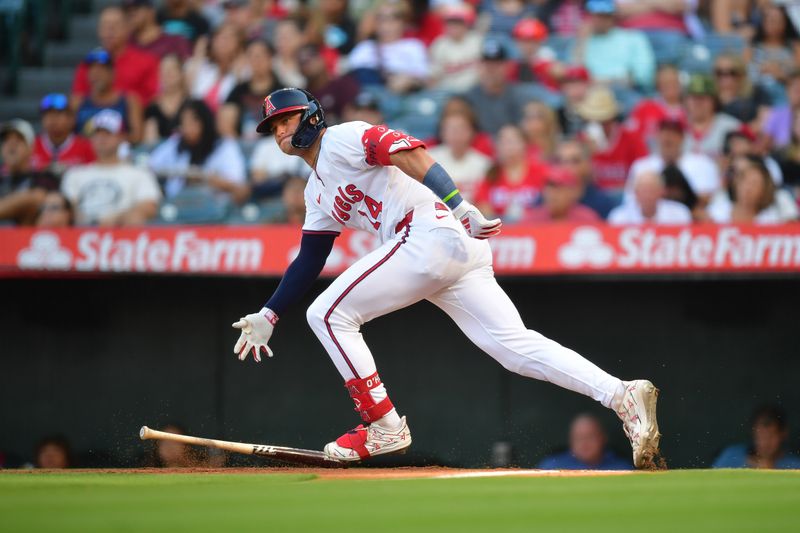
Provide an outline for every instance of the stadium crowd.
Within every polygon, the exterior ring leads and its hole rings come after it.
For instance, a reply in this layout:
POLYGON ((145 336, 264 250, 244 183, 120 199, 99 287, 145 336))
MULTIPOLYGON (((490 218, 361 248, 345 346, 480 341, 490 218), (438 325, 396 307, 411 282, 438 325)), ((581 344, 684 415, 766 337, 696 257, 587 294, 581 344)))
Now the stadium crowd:
POLYGON ((800 6, 776 0, 487 0, 463 3, 458 0, 320 0, 313 2, 262 0, 125 0, 101 10, 97 30, 98 44, 76 68, 71 94, 50 93, 41 100, 39 134, 29 122, 13 118, 3 123, 0 187, 0 223, 43 226, 88 225, 121 226, 148 223, 302 223, 304 210, 302 190, 309 170, 301 160, 283 155, 272 140, 255 134, 264 95, 285 85, 306 88, 322 102, 329 125, 349 120, 385 123, 424 139, 435 158, 450 172, 463 193, 489 217, 501 216, 506 223, 579 222, 686 224, 701 222, 775 224, 797 220, 800 178, 800 6))

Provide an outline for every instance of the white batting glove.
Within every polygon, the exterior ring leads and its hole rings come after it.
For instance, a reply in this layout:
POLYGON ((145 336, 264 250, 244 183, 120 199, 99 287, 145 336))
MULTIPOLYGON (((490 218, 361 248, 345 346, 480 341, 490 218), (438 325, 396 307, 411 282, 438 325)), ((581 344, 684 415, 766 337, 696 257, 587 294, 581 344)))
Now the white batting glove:
POLYGON ((464 199, 453 211, 454 216, 459 219, 469 235, 474 238, 479 239, 487 239, 500 233, 502 224, 501 220, 498 218, 491 220, 487 220, 479 210, 473 205, 464 199))
POLYGON ((257 313, 247 315, 231 325, 233 327, 241 330, 241 334, 234 347, 234 353, 238 354, 239 360, 243 361, 252 349, 256 362, 261 362, 261 349, 265 351, 268 357, 273 357, 273 352, 267 345, 272 334, 278 318, 276 314, 268 308, 264 307, 257 313))

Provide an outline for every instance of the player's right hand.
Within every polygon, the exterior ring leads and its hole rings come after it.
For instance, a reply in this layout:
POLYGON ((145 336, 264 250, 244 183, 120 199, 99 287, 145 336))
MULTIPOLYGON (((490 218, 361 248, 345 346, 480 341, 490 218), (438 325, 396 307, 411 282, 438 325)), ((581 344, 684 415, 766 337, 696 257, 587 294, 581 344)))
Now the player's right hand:
POLYGON ((261 350, 263 349, 269 358, 274 354, 267 344, 272 334, 278 318, 276 314, 268 308, 264 307, 257 313, 247 315, 231 325, 234 327, 241 330, 241 334, 234 347, 234 353, 238 354, 238 358, 243 361, 252 349, 256 362, 261 362, 261 350))
POLYGON ((500 233, 502 224, 500 219, 487 220, 479 210, 473 205, 464 199, 453 211, 454 216, 460 221, 470 236, 477 239, 487 239, 500 233))

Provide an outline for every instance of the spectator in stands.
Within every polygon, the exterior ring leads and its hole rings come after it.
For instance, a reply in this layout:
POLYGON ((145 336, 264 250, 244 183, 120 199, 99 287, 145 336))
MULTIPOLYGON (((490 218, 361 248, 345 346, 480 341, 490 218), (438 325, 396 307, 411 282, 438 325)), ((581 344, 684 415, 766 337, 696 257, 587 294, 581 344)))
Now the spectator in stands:
POLYGON ((793 118, 797 116, 800 109, 800 69, 795 69, 788 76, 786 83, 786 89, 787 103, 780 106, 773 107, 765 121, 762 131, 764 135, 762 140, 765 150, 782 150, 790 143, 792 135, 792 126, 793 118))
POLYGON ((73 466, 72 454, 68 440, 63 435, 54 435, 42 439, 38 444, 35 451, 35 467, 43 469, 65 469, 73 466))
POLYGON ((127 15, 131 28, 130 44, 137 49, 147 52, 159 58, 173 54, 179 57, 181 61, 185 61, 192 54, 192 46, 190 40, 181 35, 165 33, 157 20, 155 5, 152 0, 123 0, 122 4, 127 15))
POLYGON ((618 27, 616 23, 616 8, 614 0, 588 0, 586 7, 591 16, 588 28, 579 35, 573 50, 574 62, 584 64, 589 70, 594 80, 623 87, 630 87, 647 90, 652 86, 656 63, 650 43, 642 32, 618 27))
POLYGON ((629 171, 634 161, 647 155, 648 151, 641 137, 624 125, 620 119, 620 111, 613 93, 610 89, 599 85, 592 88, 576 110, 587 123, 581 135, 591 146, 594 178, 598 186, 610 194, 621 194, 629 171))
POLYGON ((579 203, 588 207, 605 219, 611 211, 618 203, 597 187, 593 179, 591 153, 588 145, 573 138, 562 142, 558 145, 554 161, 557 165, 565 167, 572 171, 580 180, 583 193, 579 199, 579 203))
POLYGON ((430 72, 425 45, 420 39, 403 37, 411 15, 407 5, 402 2, 383 2, 378 8, 376 14, 376 37, 357 44, 349 56, 349 66, 354 75, 365 85, 370 81, 379 82, 395 93, 404 94, 424 86, 427 82, 430 72))
POLYGON ((114 88, 113 81, 115 77, 115 70, 111 56, 107 51, 101 48, 97 48, 88 54, 84 60, 84 64, 88 66, 87 77, 89 82, 90 92, 82 101, 76 112, 76 128, 78 132, 85 133, 86 126, 99 111, 106 109, 116 110, 122 117, 123 123, 123 129, 126 133, 128 141, 135 144, 141 140, 143 132, 143 112, 141 104, 137 97, 131 93, 124 93, 114 88))
POLYGON ((281 195, 290 180, 294 178, 301 179, 304 183, 313 170, 300 158, 287 155, 281 151, 274 137, 270 135, 259 140, 254 148, 250 161, 252 188, 252 195, 254 199, 259 200, 281 195))
POLYGON ((571 425, 569 435, 569 450, 561 453, 544 458, 536 468, 551 470, 632 470, 633 466, 626 460, 618 456, 607 447, 607 435, 598 418, 589 414, 582 414, 575 418, 571 425))
POLYGON ((48 228, 65 227, 72 226, 74 222, 74 214, 71 202, 59 191, 49 191, 45 196, 40 206, 35 222, 35 226, 48 228))
POLYGON ((645 170, 663 173, 664 169, 671 166, 676 167, 674 171, 664 176, 667 190, 666 198, 679 201, 691 209, 704 210, 713 195, 722 187, 719 172, 716 162, 704 154, 684 151, 685 124, 679 119, 666 118, 661 120, 658 127, 657 150, 652 154, 635 161, 630 170, 626 189, 628 194, 633 195, 633 178, 645 170))
POLYGON ((430 86, 437 89, 456 92, 465 92, 478 82, 482 37, 478 32, 472 29, 475 19, 474 9, 468 3, 443 7, 442 14, 445 24, 444 34, 436 39, 430 47, 430 55, 431 69, 430 86))
POLYGON ((663 177, 657 172, 650 170, 646 170, 634 176, 633 185, 633 197, 612 210, 608 218, 609 223, 615 225, 651 224, 668 225, 677 225, 690 224, 692 220, 692 213, 686 206, 681 203, 665 199, 665 183, 663 177))
POLYGON ((205 38, 198 40, 193 56, 185 65, 187 82, 191 97, 202 100, 215 113, 226 100, 234 87, 244 78, 246 71, 243 36, 236 27, 229 23, 224 23, 215 30, 211 39, 210 49, 206 51, 205 38))
POLYGON ((501 42, 493 39, 488 39, 483 43, 479 83, 463 95, 472 106, 477 115, 481 130, 494 135, 505 125, 514 124, 518 121, 527 98, 513 86, 508 83, 506 78, 509 56, 509 52, 501 42))
POLYGON ((346 74, 336 77, 331 76, 327 68, 319 46, 312 44, 302 46, 298 53, 298 58, 302 74, 307 80, 306 88, 319 100, 325 111, 326 122, 330 125, 336 124, 340 122, 345 107, 354 100, 360 91, 359 83, 353 76, 346 74))
POLYGON ((323 38, 322 42, 318 44, 336 51, 342 55, 349 54, 355 45, 357 28, 355 23, 349 12, 349 0, 320 0, 316 10, 312 12, 306 31, 306 36, 322 34, 323 38))
MULTIPOLYGON (((109 53, 114 67, 113 88, 121 93, 129 93, 135 95, 142 105, 147 105, 156 95, 158 88, 158 59, 148 53, 138 50, 129 44, 130 31, 124 11, 120 7, 108 6, 101 11, 98 24, 98 36, 101 47, 109 53)), ((89 95, 90 85, 88 73, 90 65, 84 61, 78 66, 72 88, 73 107, 77 108, 83 99, 89 95)))
MULTIPOLYGON (((712 203, 709 209, 717 212, 717 204, 721 202, 726 210, 733 196, 733 185, 737 167, 743 163, 748 156, 762 157, 756 148, 756 137, 745 125, 740 129, 727 134, 724 146, 723 154, 720 158, 720 166, 725 182, 723 187, 713 196, 712 203)), ((763 161, 775 185, 775 204, 780 220, 794 220, 798 218, 798 205, 795 199, 788 190, 781 188, 783 181, 783 174, 780 166, 771 156, 763 157, 763 161)))
POLYGON ((385 122, 381 112, 379 98, 376 94, 362 90, 355 99, 346 106, 343 112, 343 121, 347 122, 352 121, 363 121, 375 125, 382 124, 385 122))
POLYGON ((83 225, 98 224, 104 226, 132 226, 141 225, 156 216, 161 194, 154 175, 150 172, 120 160, 118 156, 118 149, 124 138, 122 134, 123 128, 121 115, 115 110, 107 109, 101 111, 94 116, 90 124, 91 141, 98 160, 93 164, 71 168, 64 176, 61 188, 63 193, 75 207, 76 222, 83 225))
POLYGON ((143 141, 148 144, 154 144, 170 136, 177 130, 179 111, 188 99, 188 94, 182 67, 179 58, 174 55, 167 55, 161 60, 159 77, 160 85, 159 93, 153 102, 148 105, 144 112, 145 123, 143 141))
POLYGON ((228 195, 236 203, 243 203, 249 197, 249 187, 246 181, 246 170, 244 157, 237 142, 230 138, 220 138, 215 127, 215 120, 211 111, 204 102, 197 100, 188 100, 179 114, 179 128, 177 132, 154 150, 149 159, 149 166, 157 175, 166 177, 165 192, 168 198, 174 197, 187 185, 204 185, 221 194, 228 195))
POLYGON ((729 197, 716 197, 722 201, 714 201, 709 207, 709 218, 718 223, 750 223, 766 225, 771 224, 778 224, 789 221, 783 218, 781 211, 776 202, 776 187, 763 160, 756 156, 748 156, 737 159, 733 164, 734 172, 732 186, 729 197))
POLYGON ((532 100, 524 106, 520 126, 525 134, 527 141, 528 156, 534 159, 547 160, 552 158, 561 134, 556 114, 554 110, 540 101, 532 100))
POLYGON ((33 223, 47 191, 57 188, 57 180, 48 172, 34 169, 31 160, 32 147, 35 136, 32 126, 24 120, 14 119, 0 126, 0 155, 3 163, 0 169, 0 220, 11 220, 21 225, 29 225, 33 223))
POLYGON ((544 44, 548 36, 548 29, 541 21, 531 18, 521 19, 515 26, 512 33, 519 55, 519 60, 514 62, 509 70, 509 78, 514 81, 525 82, 538 82, 552 90, 558 90, 558 82, 566 67, 558 62, 554 51, 544 44))
POLYGON ((481 183, 475 194, 476 205, 485 216, 502 217, 504 221, 512 223, 520 220, 526 210, 534 206, 540 196, 544 178, 542 165, 532 161, 527 157, 524 133, 517 125, 509 124, 501 128, 497 137, 497 164, 488 171, 486 180, 481 183))
POLYGON ((487 0, 483 6, 483 11, 481 15, 481 27, 486 29, 489 34, 511 34, 515 25, 522 19, 536 16, 536 8, 534 4, 526 2, 522 0, 487 0))
POLYGON ((286 213, 285 218, 286 223, 297 226, 302 226, 305 216, 305 202, 304 193, 306 184, 306 180, 298 177, 290 177, 285 184, 282 193, 282 199, 286 213))
POLYGON ((696 74, 691 76, 687 89, 686 103, 687 117, 689 129, 686 138, 686 150, 698 153, 703 153, 713 158, 718 157, 722 150, 726 133, 739 128, 742 122, 728 115, 717 112, 718 102, 716 96, 716 89, 713 79, 703 74, 696 74))
POLYGON ((714 72, 718 97, 720 104, 720 111, 750 125, 756 130, 760 130, 760 125, 770 110, 771 99, 768 93, 761 87, 752 83, 748 77, 744 62, 740 57, 728 54, 722 54, 715 59, 714 72))
POLYGON ((756 26, 753 21, 753 16, 755 13, 752 0, 714 0, 707 3, 709 4, 709 16, 713 31, 720 34, 729 34, 736 33, 749 42, 753 37, 756 31, 756 26))
POLYGON ((656 76, 655 86, 657 93, 654 97, 641 100, 631 111, 627 124, 646 140, 648 147, 653 148, 656 143, 660 122, 668 118, 686 121, 686 114, 682 100, 682 90, 679 69, 673 65, 666 64, 659 66, 656 76))
POLYGON ((766 1, 761 7, 761 20, 752 42, 752 46, 745 55, 751 80, 755 83, 774 90, 786 82, 789 75, 796 67, 800 58, 800 36, 787 15, 786 6, 766 1))
POLYGON ((267 41, 258 39, 249 42, 245 51, 247 61, 251 75, 249 80, 241 82, 232 89, 218 119, 220 133, 225 136, 237 137, 241 135, 248 140, 258 138, 255 128, 262 118, 264 99, 266 95, 284 86, 274 73, 272 67, 273 52, 271 47, 267 41))
POLYGON ((437 138, 427 140, 426 143, 429 147, 433 147, 441 142, 441 124, 444 119, 451 114, 462 114, 468 116, 471 122, 476 124, 476 133, 472 142, 472 147, 487 156, 493 159, 495 155, 493 138, 488 132, 484 131, 480 128, 478 117, 470 101, 465 96, 457 95, 450 97, 444 105, 441 112, 439 126, 437 133, 437 138))
POLYGON ((584 129, 586 122, 580 115, 577 110, 579 106, 586 96, 590 87, 590 76, 588 70, 582 66, 567 67, 560 80, 560 90, 564 98, 563 104, 557 111, 560 127, 565 136, 571 137, 576 135, 584 129))
POLYGON ((523 215, 522 222, 541 223, 569 222, 574 223, 595 223, 601 220, 597 213, 579 202, 583 192, 583 188, 580 179, 573 171, 566 167, 550 166, 545 169, 545 184, 542 192, 543 204, 532 208, 523 215))
POLYGON ((41 117, 42 133, 36 136, 34 143, 31 163, 33 168, 39 170, 47 170, 59 178, 67 168, 75 165, 86 164, 94 161, 95 155, 88 139, 74 133, 75 127, 75 114, 69 106, 68 98, 65 94, 57 93, 51 93, 42 98, 39 107, 41 117))
POLYGON ((474 115, 462 113, 450 113, 442 118, 439 129, 442 140, 442 144, 433 147, 429 150, 432 157, 443 166, 450 176, 452 176, 463 197, 469 201, 473 201, 477 187, 484 180, 492 162, 490 158, 471 146, 475 135, 477 126, 474 115))
POLYGON ((163 8, 158 13, 158 21, 161 25, 165 33, 170 34, 183 36, 194 44, 201 36, 207 36, 210 32, 210 27, 208 22, 203 15, 198 12, 194 7, 191 0, 164 0, 163 8))
POLYGON ((789 435, 786 412, 780 407, 768 405, 756 409, 751 419, 752 435, 750 444, 742 444, 732 445, 724 449, 714 461, 712 468, 748 468, 771 469, 800 469, 800 457, 785 450, 789 435))
POLYGON ((293 18, 286 18, 277 23, 272 44, 275 52, 273 59, 273 68, 278 78, 282 80, 289 87, 305 88, 306 81, 301 72, 298 57, 298 51, 304 43, 303 35, 299 22, 293 18))
POLYGON ((233 25, 243 36, 246 41, 259 40, 266 40, 272 37, 277 21, 266 16, 266 4, 265 0, 225 0, 222 4, 225 10, 225 15, 224 22, 233 25))

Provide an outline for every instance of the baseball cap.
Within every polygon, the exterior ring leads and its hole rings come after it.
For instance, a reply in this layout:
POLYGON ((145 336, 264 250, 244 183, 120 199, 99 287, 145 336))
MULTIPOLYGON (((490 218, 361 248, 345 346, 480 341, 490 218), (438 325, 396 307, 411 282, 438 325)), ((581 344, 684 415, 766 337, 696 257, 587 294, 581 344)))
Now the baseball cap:
POLYGON ((225 0, 222 4, 223 9, 229 9, 241 7, 248 5, 248 0, 225 0))
POLYGON ((482 57, 484 60, 495 61, 500 61, 508 59, 508 52, 503 44, 499 41, 492 39, 488 39, 484 41, 482 48, 482 57))
POLYGON ((561 186, 576 186, 580 184, 578 176, 573 172, 567 168, 562 166, 550 166, 547 171, 545 183, 548 185, 561 186))
POLYGON ((39 105, 39 111, 42 113, 52 110, 61 111, 67 110, 69 107, 68 97, 64 94, 60 93, 50 93, 42 98, 39 105))
POLYGON ((589 90, 584 100, 578 105, 576 110, 579 116, 588 121, 595 121, 602 122, 614 119, 620 112, 618 103, 614 94, 611 89, 603 86, 595 86, 589 90))
POLYGON ((89 131, 93 133, 99 130, 105 130, 113 134, 119 134, 122 130, 123 120, 121 115, 118 111, 111 109, 103 109, 92 117, 89 127, 89 131))
POLYGON ((89 64, 93 64, 97 63, 99 64, 111 66, 113 63, 110 53, 102 47, 98 47, 89 52, 84 58, 84 63, 89 64))
POLYGON ((524 40, 544 41, 548 36, 548 29, 540 20, 528 18, 529 19, 521 19, 513 28, 512 34, 515 39, 524 40))
POLYGON ((713 78, 709 75, 697 73, 699 74, 693 74, 690 78, 686 90, 687 94, 692 95, 704 95, 713 96, 716 94, 716 90, 713 78))
POLYGON ((592 14, 612 14, 616 12, 615 4, 615 0, 589 0, 586 4, 586 11, 592 14))
POLYGON ((35 137, 35 133, 33 128, 29 122, 21 119, 13 119, 0 126, 0 140, 4 140, 8 133, 14 132, 20 135, 29 147, 33 144, 35 137))

